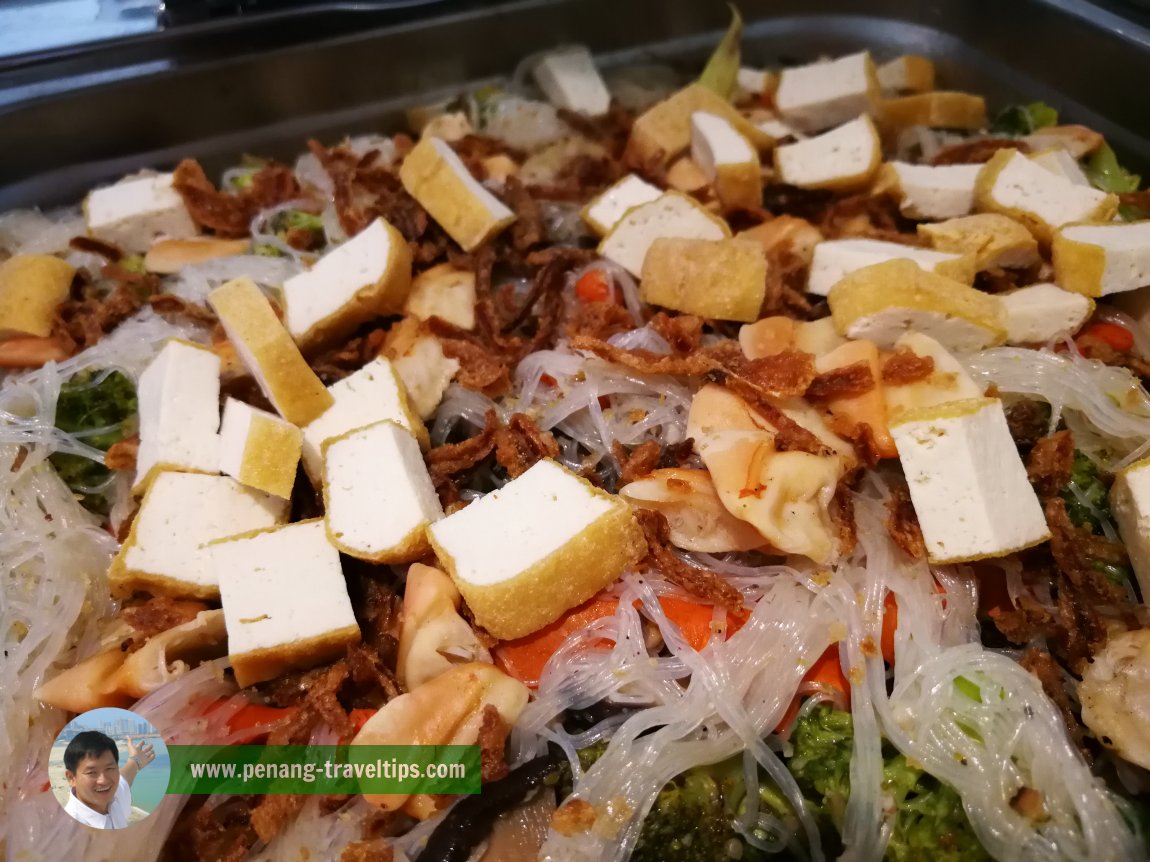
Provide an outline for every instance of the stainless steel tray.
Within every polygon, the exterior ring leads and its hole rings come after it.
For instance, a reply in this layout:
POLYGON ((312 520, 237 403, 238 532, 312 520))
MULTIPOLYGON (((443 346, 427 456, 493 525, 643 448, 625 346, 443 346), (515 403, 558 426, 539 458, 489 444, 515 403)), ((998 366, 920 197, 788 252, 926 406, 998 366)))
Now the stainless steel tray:
MULTIPOLYGON (((153 59, 146 68, 120 69, 120 78, 0 107, 0 209, 75 203, 92 185, 146 165, 162 167, 190 154, 216 170, 246 152, 291 159, 310 135, 329 141, 348 133, 399 130, 407 106, 507 75, 525 54, 562 42, 585 42, 609 66, 654 59, 697 69, 727 23, 725 4, 695 0, 532 0, 492 4, 436 18, 280 50, 233 53, 226 59, 184 61, 153 59)), ((1065 121, 1086 123, 1102 132, 1134 170, 1150 170, 1150 105, 1142 90, 1150 80, 1150 30, 1085 0, 874 0, 865 4, 843 0, 744 0, 739 4, 748 23, 743 49, 748 64, 770 64, 868 48, 880 59, 911 50, 934 58, 944 85, 986 94, 993 108, 1015 101, 1042 99, 1059 108, 1065 121)))

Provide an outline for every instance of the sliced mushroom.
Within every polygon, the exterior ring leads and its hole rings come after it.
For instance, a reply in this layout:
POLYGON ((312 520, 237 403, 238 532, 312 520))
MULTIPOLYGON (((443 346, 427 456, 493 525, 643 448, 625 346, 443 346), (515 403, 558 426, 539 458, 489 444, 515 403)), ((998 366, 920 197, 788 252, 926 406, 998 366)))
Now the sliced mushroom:
POLYGON ((107 681, 122 665, 127 655, 119 646, 113 646, 69 668, 47 681, 36 690, 35 695, 43 704, 74 713, 82 713, 94 708, 107 707, 128 708, 134 701, 133 697, 107 690, 107 681))
POLYGON ((162 239, 153 244, 144 258, 144 266, 150 272, 167 275, 177 273, 186 266, 202 263, 214 259, 245 254, 250 250, 251 244, 248 239, 222 239, 211 237, 201 237, 190 239, 162 239))
MULTIPOLYGON (((513 726, 528 701, 529 693, 527 687, 488 664, 470 663, 454 666, 429 681, 390 701, 372 716, 353 740, 352 745, 472 745, 477 743, 485 706, 493 706, 507 726, 513 726)), ((429 797, 416 798, 408 794, 366 794, 365 799, 386 811, 402 809, 413 816, 424 818, 434 812, 434 804, 429 797), (407 805, 415 798, 416 805, 407 805)))
POLYGON ((122 664, 107 680, 106 689, 138 700, 201 662, 219 657, 227 653, 227 636, 223 609, 200 611, 194 619, 152 636, 139 650, 129 654, 122 664))
POLYGON ((836 535, 828 510, 840 479, 855 462, 852 448, 828 429, 820 414, 800 399, 787 400, 777 405, 781 412, 814 435, 831 450, 831 454, 816 454, 800 451, 778 451, 776 429, 734 393, 712 384, 703 387, 695 396, 688 419, 688 433, 706 465, 722 505, 734 516, 749 523, 779 551, 804 555, 820 563, 829 561, 837 552, 836 535))
POLYGON ((1150 770, 1150 628, 1125 632, 1110 638, 1105 647, 1086 668, 1078 692, 1082 707, 1082 719, 1103 744, 1127 760, 1150 770))
POLYGON ((463 662, 491 663, 491 656, 470 626, 458 613, 461 597, 450 577, 438 569, 417 563, 409 568, 404 597, 397 663, 397 678, 409 691, 463 662))
POLYGON ((624 486, 618 493, 636 506, 661 512, 667 517, 672 544, 683 549, 708 553, 751 550, 767 544, 765 538, 750 524, 733 516, 723 506, 710 475, 706 470, 679 468, 655 470, 649 476, 624 486))
POLYGON ((434 414, 447 388, 460 369, 460 361, 445 356, 442 344, 436 336, 421 331, 418 320, 409 316, 392 328, 384 345, 384 352, 392 361, 398 375, 403 383, 413 407, 422 419, 428 419, 434 414))

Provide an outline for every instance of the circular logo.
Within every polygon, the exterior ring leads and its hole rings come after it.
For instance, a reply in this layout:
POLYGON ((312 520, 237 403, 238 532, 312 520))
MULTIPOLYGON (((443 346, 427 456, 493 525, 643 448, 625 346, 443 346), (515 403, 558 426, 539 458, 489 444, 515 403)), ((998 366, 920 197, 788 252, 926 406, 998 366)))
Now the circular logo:
POLYGON ((81 714, 66 725, 55 741, 49 757, 49 772, 52 790, 66 813, 81 823, 97 829, 121 829, 147 817, 161 801, 167 790, 170 774, 170 764, 166 744, 155 727, 142 717, 130 711, 117 708, 99 708, 81 714))

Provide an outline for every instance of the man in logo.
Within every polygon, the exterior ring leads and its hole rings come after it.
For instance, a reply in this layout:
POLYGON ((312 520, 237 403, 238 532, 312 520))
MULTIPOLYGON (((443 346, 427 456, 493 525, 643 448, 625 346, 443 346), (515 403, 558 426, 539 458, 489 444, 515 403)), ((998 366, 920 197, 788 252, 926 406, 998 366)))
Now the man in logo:
POLYGON ((153 761, 155 756, 152 746, 146 743, 137 748, 129 736, 127 740, 129 760, 122 770, 118 765, 118 747, 110 737, 98 731, 83 731, 70 741, 64 753, 65 775, 70 787, 70 794, 65 809, 73 818, 89 826, 101 829, 116 829, 126 827, 132 806, 130 786, 139 770, 153 761))

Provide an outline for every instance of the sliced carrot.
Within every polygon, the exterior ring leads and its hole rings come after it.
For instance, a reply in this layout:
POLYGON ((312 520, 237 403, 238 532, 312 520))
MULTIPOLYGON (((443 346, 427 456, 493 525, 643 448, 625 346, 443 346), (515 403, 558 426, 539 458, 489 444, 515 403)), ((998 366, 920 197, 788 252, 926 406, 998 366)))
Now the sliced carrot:
MULTIPOLYGON (((537 687, 545 665, 570 634, 604 617, 614 615, 618 608, 618 600, 610 597, 595 597, 539 631, 519 639, 501 642, 492 651, 496 664, 507 673, 532 688, 537 687)), ((692 649, 701 650, 711 638, 712 606, 680 598, 667 596, 660 599, 660 605, 670 621, 677 625, 692 649)), ((727 638, 738 631, 749 618, 749 613, 741 609, 727 613, 727 638)), ((601 645, 610 646, 611 642, 603 638, 601 645)))
POLYGON ((894 639, 898 621, 898 610, 897 601, 893 592, 887 592, 884 602, 884 609, 880 642, 880 649, 885 662, 890 665, 894 664, 895 650, 894 639))
POLYGON ((377 710, 368 708, 355 708, 350 711, 349 717, 354 729, 354 733, 358 733, 368 721, 376 714, 377 710))
MULTIPOLYGON (((297 707, 274 707, 261 704, 251 703, 241 708, 227 720, 226 725, 230 734, 246 734, 234 740, 236 745, 255 741, 266 737, 267 733, 265 726, 279 721, 291 715, 296 711, 297 707)), ((212 705, 205 714, 208 714, 224 701, 212 705)))
POLYGON ((1123 352, 1128 352, 1134 347, 1134 337, 1130 330, 1118 324, 1107 322, 1097 322, 1088 326, 1079 334, 1079 338, 1086 336, 1092 337, 1104 342, 1116 351, 1123 352))
POLYGON ((578 279, 575 288, 576 297, 582 302, 604 302, 613 299, 613 291, 604 273, 598 269, 590 269, 578 279))
MULTIPOLYGON (((713 609, 711 605, 705 605, 689 600, 668 596, 660 598, 660 604, 664 612, 671 621, 677 625, 690 646, 697 651, 703 649, 709 641, 712 631, 713 609)), ((727 613, 727 634, 728 638, 740 629, 750 617, 744 609, 727 613)))
POLYGON ((618 600, 610 597, 594 597, 538 631, 524 637, 500 643, 493 651, 493 656, 498 666, 510 675, 531 687, 536 687, 545 665, 570 634, 601 618, 615 614, 618 607, 618 600))
POLYGON ((842 672, 839 657, 839 650, 837 645, 831 645, 813 665, 804 679, 804 683, 814 683, 841 693, 849 703, 851 689, 848 681, 842 672))

